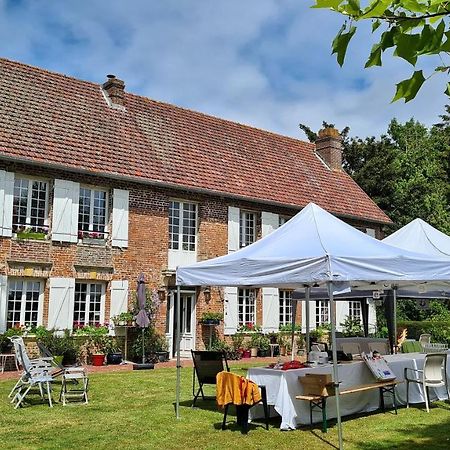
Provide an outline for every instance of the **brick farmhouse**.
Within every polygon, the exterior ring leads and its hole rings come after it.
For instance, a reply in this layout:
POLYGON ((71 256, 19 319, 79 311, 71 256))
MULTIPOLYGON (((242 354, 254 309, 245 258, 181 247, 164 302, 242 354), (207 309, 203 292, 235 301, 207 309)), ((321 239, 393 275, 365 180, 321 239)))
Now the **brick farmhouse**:
MULTIPOLYGON (((74 324, 107 323, 135 301, 136 280, 141 272, 145 275, 147 286, 161 301, 157 322, 158 329, 173 347, 174 321, 174 273, 177 266, 222 255, 249 244, 279 226, 312 201, 356 227, 380 238, 382 225, 391 221, 343 170, 340 137, 333 129, 322 130, 316 145, 156 101, 126 92, 124 82, 110 75, 102 85, 80 80, 0 58, 0 332, 17 324, 45 325, 50 328, 71 329, 74 324)), ((265 331, 274 331, 291 319, 290 292, 271 289, 220 289, 210 286, 182 290, 182 347, 185 352, 192 348, 204 348, 211 330, 198 322, 206 311, 224 311, 224 321, 218 328, 219 334, 231 335, 243 324, 256 323, 265 331)), ((311 310, 312 324, 328 321, 327 303, 318 302, 311 310)), ((360 315, 358 302, 344 302, 339 306, 338 321, 347 315, 360 315)))

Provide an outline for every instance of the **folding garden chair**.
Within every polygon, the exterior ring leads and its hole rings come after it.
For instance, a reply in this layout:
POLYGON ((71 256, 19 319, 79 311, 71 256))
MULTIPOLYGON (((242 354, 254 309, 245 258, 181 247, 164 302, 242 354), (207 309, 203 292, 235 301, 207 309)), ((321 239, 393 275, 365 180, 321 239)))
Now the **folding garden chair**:
POLYGON ((207 384, 216 385, 216 378, 217 374, 225 370, 229 373, 229 368, 225 352, 221 351, 197 351, 191 350, 194 365, 193 372, 193 395, 194 397, 192 407, 194 407, 198 397, 201 394, 203 400, 205 400, 205 396, 203 390, 203 385, 207 384), (196 393, 196 378, 199 385, 199 387, 196 393))
POLYGON ((445 386, 448 399, 450 400, 450 395, 448 387, 447 372, 446 368, 447 362, 447 353, 430 353, 425 356, 425 358, 423 370, 408 368, 404 368, 404 376, 406 383, 406 387, 407 407, 409 407, 409 383, 412 382, 422 384, 427 412, 429 412, 429 396, 428 387, 436 387, 445 386), (410 371, 414 373, 410 375, 415 377, 414 378, 408 377, 410 371))
POLYGON ((47 361, 41 360, 30 360, 26 352, 25 346, 21 337, 12 337, 11 340, 13 342, 16 354, 23 369, 23 372, 19 380, 14 387, 10 395, 15 392, 15 393, 10 403, 15 403, 15 409, 22 405, 25 398, 33 387, 38 387, 40 395, 45 401, 45 396, 44 392, 46 392, 49 405, 51 408, 52 406, 51 388, 50 383, 54 380, 50 374, 51 366, 47 361))
POLYGON ((42 369, 46 369, 49 373, 52 369, 51 360, 53 358, 43 358, 29 359, 24 342, 22 336, 13 336, 9 338, 13 344, 17 360, 22 368, 22 373, 19 379, 8 395, 9 398, 11 398, 16 390, 22 383, 24 378, 27 378, 27 371, 24 367, 42 369))
POLYGON ((222 430, 225 430, 226 422, 228 411, 230 405, 236 405, 236 411, 237 423, 242 429, 243 433, 248 433, 249 413, 250 408, 260 403, 263 404, 265 419, 265 426, 267 431, 269 428, 269 413, 268 409, 266 387, 257 385, 253 382, 233 373, 222 371, 217 376, 216 400, 219 406, 224 407, 224 415, 222 425, 222 430))

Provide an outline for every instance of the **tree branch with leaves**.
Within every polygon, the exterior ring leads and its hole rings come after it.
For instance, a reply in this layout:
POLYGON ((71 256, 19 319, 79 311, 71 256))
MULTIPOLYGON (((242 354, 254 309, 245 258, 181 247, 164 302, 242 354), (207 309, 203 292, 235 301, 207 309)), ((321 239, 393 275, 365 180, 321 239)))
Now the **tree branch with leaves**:
MULTIPOLYGON (((403 59, 415 67, 418 60, 425 56, 439 56, 440 62, 429 75, 424 75, 423 70, 414 70, 411 77, 398 83, 393 101, 404 99, 406 103, 415 97, 425 81, 437 73, 450 73, 450 63, 443 62, 450 52, 450 27, 448 21, 450 14, 450 0, 369 0, 362 6, 359 0, 315 0, 314 8, 325 8, 346 16, 344 23, 332 43, 332 53, 336 54, 338 65, 343 66, 349 43, 356 34, 358 22, 365 20, 372 20, 372 33, 379 33, 378 40, 373 46, 368 57, 365 67, 382 66, 382 57, 384 52, 389 49, 393 49, 393 55, 403 59)), ((450 84, 447 77, 446 83, 445 94, 450 96, 450 84)))

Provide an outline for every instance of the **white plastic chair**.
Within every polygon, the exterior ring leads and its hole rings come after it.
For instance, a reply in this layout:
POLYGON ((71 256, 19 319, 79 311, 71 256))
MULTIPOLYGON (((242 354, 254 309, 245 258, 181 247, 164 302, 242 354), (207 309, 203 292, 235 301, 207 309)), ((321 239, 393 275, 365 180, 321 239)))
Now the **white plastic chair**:
POLYGON ((347 343, 342 343, 342 351, 345 353, 349 353, 353 355, 357 355, 361 354, 361 349, 359 344, 355 342, 345 342, 347 343))
POLYGON ((450 400, 450 395, 448 387, 447 374, 446 368, 447 364, 447 353, 430 353, 425 356, 425 358, 423 370, 407 368, 404 369, 404 376, 406 383, 407 409, 409 406, 409 383, 412 382, 422 384, 427 412, 429 412, 429 397, 428 388, 431 387, 437 388, 445 385, 448 399, 450 400), (408 378, 408 371, 415 373, 415 378, 408 378))
POLYGON ((21 337, 16 336, 11 338, 18 360, 23 369, 23 373, 14 387, 9 396, 15 393, 10 403, 15 403, 15 409, 21 406, 26 396, 33 387, 38 387, 40 395, 45 401, 44 388, 45 388, 47 395, 47 399, 51 408, 53 406, 52 402, 50 382, 54 381, 50 373, 51 367, 50 363, 41 359, 35 360, 30 360, 27 354, 23 340, 21 337))
POLYGON ((421 334, 419 338, 419 343, 423 344, 427 344, 431 343, 431 334, 421 334))
POLYGON ((369 341, 368 346, 370 352, 377 352, 381 355, 385 355, 390 354, 389 349, 387 343, 383 342, 370 342, 369 341))

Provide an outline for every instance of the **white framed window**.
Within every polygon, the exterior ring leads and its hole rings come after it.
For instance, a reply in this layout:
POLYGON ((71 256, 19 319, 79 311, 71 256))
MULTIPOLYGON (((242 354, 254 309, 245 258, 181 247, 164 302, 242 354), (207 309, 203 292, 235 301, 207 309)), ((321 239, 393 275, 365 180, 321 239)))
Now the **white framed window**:
POLYGON ((87 187, 80 187, 78 222, 78 233, 80 238, 105 239, 107 231, 108 201, 108 194, 106 190, 87 187))
POLYGON ((244 247, 253 243, 256 239, 256 213, 247 211, 240 211, 240 248, 244 247))
POLYGON ((316 326, 320 326, 324 324, 328 324, 330 322, 329 317, 329 303, 326 301, 316 301, 316 326))
POLYGON ((349 314, 348 314, 351 319, 361 321, 361 305, 360 301, 349 301, 349 314))
POLYGON ((8 284, 7 324, 7 329, 18 325, 33 326, 37 326, 42 324, 43 282, 31 279, 9 279, 8 284))
POLYGON ((293 313, 292 304, 292 291, 284 290, 279 290, 279 322, 280 326, 286 325, 290 325, 292 322, 292 311, 293 313))
POLYGON ((35 232, 48 233, 48 182, 44 180, 39 180, 23 177, 16 177, 14 181, 13 212, 13 218, 12 222, 13 232, 21 231, 25 229, 29 229, 35 232))
POLYGON ((256 324, 256 291, 253 289, 238 289, 238 326, 246 325, 250 324, 252 326, 256 324))
POLYGON ((75 329, 84 325, 93 325, 102 324, 104 320, 105 290, 105 286, 103 283, 75 282, 75 294, 74 305, 73 324, 75 329))
POLYGON ((172 250, 180 250, 192 252, 196 252, 197 240, 197 226, 198 206, 196 203, 192 203, 175 200, 170 202, 169 209, 169 248, 172 250))

